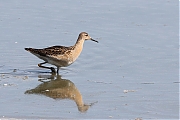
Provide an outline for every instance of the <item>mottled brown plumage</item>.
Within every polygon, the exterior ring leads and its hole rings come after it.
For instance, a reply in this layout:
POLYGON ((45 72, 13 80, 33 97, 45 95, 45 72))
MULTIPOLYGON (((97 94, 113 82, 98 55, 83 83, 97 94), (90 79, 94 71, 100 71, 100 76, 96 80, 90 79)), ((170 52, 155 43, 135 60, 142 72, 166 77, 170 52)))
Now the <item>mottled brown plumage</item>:
POLYGON ((62 55, 69 51, 73 50, 75 48, 72 46, 68 47, 62 46, 54 46, 50 47, 42 49, 27 48, 24 49, 33 53, 34 53, 38 54, 42 56, 55 55, 53 56, 58 55, 62 55))
POLYGON ((77 40, 74 46, 67 47, 63 46, 54 46, 46 48, 40 49, 30 48, 26 48, 24 49, 30 52, 39 58, 45 61, 45 62, 38 64, 39 67, 50 69, 53 71, 51 72, 55 72, 55 69, 52 67, 46 67, 41 65, 47 63, 57 66, 57 72, 58 74, 59 67, 64 67, 68 66, 74 62, 77 59, 81 52, 83 48, 84 41, 87 40, 91 40, 97 42, 99 42, 93 39, 85 32, 81 32, 79 35, 77 40))

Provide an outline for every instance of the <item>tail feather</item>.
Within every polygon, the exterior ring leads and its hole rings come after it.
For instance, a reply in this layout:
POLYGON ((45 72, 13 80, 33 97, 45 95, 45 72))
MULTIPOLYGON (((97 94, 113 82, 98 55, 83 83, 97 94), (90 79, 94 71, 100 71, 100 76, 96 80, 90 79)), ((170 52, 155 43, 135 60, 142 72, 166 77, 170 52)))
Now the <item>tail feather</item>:
POLYGON ((46 56, 46 52, 42 52, 44 51, 41 49, 27 48, 23 48, 27 51, 28 51, 33 54, 37 56, 37 55, 40 56, 38 55, 42 56, 46 56))
POLYGON ((33 49, 31 48, 23 48, 27 51, 31 51, 33 49))

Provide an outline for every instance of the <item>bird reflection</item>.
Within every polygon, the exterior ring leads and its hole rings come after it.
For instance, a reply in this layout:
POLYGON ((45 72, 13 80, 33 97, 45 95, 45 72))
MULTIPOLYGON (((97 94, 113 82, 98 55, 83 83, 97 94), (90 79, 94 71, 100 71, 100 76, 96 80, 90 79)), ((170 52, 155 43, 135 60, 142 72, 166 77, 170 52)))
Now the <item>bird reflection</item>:
POLYGON ((62 79, 60 75, 54 76, 56 75, 53 75, 49 76, 38 76, 41 78, 50 79, 50 81, 38 80, 42 82, 42 83, 35 88, 30 90, 28 90, 24 93, 27 94, 41 94, 54 99, 70 99, 74 101, 75 101, 76 105, 77 105, 78 109, 80 112, 84 112, 88 110, 91 105, 93 105, 93 103, 89 105, 84 104, 81 93, 79 91, 76 87, 74 83, 69 80, 63 79, 62 79))

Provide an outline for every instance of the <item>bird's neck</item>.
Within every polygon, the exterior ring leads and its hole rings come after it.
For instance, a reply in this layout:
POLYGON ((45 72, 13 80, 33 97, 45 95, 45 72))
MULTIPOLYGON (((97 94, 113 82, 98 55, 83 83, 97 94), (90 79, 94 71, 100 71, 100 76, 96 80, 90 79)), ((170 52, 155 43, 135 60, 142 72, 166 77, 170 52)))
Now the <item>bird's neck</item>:
POLYGON ((78 57, 82 51, 83 47, 84 41, 83 39, 78 39, 73 47, 74 47, 74 50, 72 51, 73 59, 72 61, 74 62, 78 57))
POLYGON ((84 42, 84 38, 83 40, 82 36, 79 35, 77 40, 76 43, 77 44, 81 42, 84 42))
POLYGON ((76 47, 74 48, 83 48, 84 41, 81 37, 81 39, 78 38, 74 46, 76 47))

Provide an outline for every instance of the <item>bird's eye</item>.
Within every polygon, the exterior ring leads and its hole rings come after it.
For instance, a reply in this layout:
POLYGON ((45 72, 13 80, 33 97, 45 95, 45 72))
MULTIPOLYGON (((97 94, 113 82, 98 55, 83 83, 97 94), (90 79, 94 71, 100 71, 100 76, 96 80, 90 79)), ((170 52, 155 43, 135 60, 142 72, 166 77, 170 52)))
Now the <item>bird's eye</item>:
POLYGON ((85 36, 88 36, 88 34, 85 34, 85 36))

